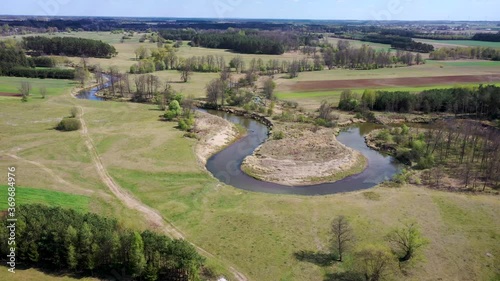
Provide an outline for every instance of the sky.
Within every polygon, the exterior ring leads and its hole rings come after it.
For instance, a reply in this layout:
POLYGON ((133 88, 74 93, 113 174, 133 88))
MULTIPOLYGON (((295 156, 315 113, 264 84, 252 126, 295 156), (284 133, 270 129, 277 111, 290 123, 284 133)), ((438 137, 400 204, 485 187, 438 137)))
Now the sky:
POLYGON ((475 20, 500 21, 500 0, 245 0, 82 0, 1 0, 0 14, 5 15, 77 16, 107 16, 205 18, 245 18, 268 19, 321 19, 332 20, 343 19, 366 20, 475 20))

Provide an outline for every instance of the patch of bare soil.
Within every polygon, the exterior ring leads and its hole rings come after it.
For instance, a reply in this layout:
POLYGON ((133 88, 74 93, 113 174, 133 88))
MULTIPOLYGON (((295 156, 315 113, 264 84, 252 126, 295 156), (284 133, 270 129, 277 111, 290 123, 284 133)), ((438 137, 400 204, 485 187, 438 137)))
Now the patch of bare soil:
POLYGON ((331 90, 335 90, 353 88, 373 88, 396 87, 405 87, 447 84, 468 83, 491 83, 500 81, 500 75, 496 74, 492 74, 490 75, 474 75, 452 76, 424 77, 393 78, 377 79, 336 80, 324 81, 305 81, 297 82, 293 87, 292 91, 310 91, 331 90))
POLYGON ((359 172, 365 167, 366 163, 365 159, 360 153, 345 146, 336 139, 335 135, 339 129, 322 128, 317 130, 312 125, 298 124, 283 124, 277 123, 274 128, 275 132, 284 131, 285 137, 280 140, 269 140, 255 151, 253 155, 246 158, 241 168, 250 175, 261 180, 291 186, 310 185, 334 181, 359 172))
POLYGON ((1 92, 0 92, 0 96, 11 97, 21 97, 22 95, 18 93, 1 92))
POLYGON ((196 121, 195 128, 197 135, 200 139, 196 147, 196 154, 200 162, 205 166, 208 159, 217 152, 236 139, 239 133, 232 123, 222 118, 207 113, 197 112, 196 115, 196 121))

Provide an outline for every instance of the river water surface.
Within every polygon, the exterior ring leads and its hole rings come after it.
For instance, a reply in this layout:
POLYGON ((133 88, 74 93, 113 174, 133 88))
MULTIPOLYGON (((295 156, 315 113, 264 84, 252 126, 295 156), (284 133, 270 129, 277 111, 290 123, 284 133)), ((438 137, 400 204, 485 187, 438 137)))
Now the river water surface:
POLYGON ((241 165, 244 159, 249 155, 267 139, 268 131, 267 127, 257 121, 227 113, 218 111, 208 111, 208 113, 219 116, 233 123, 241 125, 247 129, 248 135, 212 157, 208 161, 206 167, 216 178, 225 183, 240 189, 257 192, 280 194, 292 194, 313 196, 316 195, 323 195, 362 190, 371 188, 386 180, 390 179, 401 170, 401 166, 392 157, 384 155, 376 151, 371 149, 365 144, 364 135, 375 128, 374 124, 362 124, 342 131, 337 138, 341 143, 358 151, 364 155, 368 161, 367 168, 360 174, 351 176, 339 181, 328 183, 309 186, 294 186, 294 187, 261 181, 249 176, 241 171, 241 165))

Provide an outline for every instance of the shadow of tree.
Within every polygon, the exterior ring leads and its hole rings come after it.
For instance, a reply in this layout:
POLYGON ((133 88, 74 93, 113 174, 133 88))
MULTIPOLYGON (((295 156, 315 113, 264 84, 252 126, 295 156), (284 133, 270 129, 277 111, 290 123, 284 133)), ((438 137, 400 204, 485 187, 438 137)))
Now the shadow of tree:
POLYGON ((337 273, 339 272, 335 273, 328 273, 325 278, 324 281, 364 281, 365 279, 363 275, 359 273, 355 272, 345 272, 337 273))
POLYGON ((311 251, 307 251, 301 250, 303 251, 295 252, 294 254, 295 258, 300 261, 312 263, 323 267, 332 265, 337 259, 335 255, 330 253, 315 252, 311 251))

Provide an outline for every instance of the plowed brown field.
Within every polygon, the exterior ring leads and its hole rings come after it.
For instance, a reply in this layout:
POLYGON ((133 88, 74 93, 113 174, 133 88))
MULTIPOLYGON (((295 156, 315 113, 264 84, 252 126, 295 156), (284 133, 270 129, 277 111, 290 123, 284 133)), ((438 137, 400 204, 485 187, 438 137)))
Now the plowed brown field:
POLYGON ((500 81, 500 74, 493 74, 491 75, 474 75, 452 76, 424 77, 387 78, 383 79, 367 79, 345 80, 313 81, 304 81, 298 82, 292 86, 292 91, 316 91, 333 90, 355 88, 376 88, 399 87, 410 87, 434 85, 451 84, 478 83, 491 83, 500 81))

